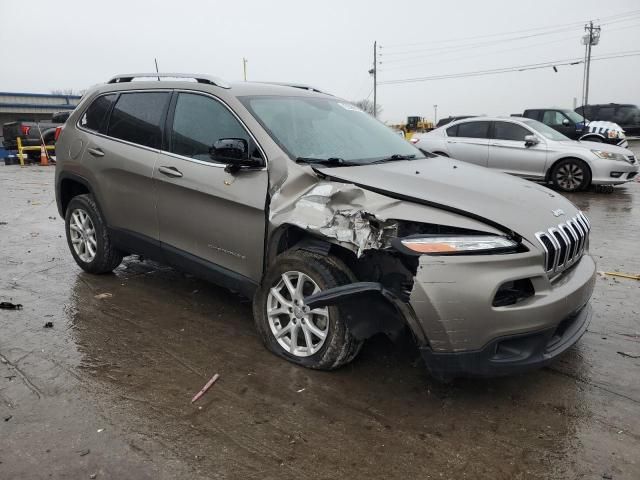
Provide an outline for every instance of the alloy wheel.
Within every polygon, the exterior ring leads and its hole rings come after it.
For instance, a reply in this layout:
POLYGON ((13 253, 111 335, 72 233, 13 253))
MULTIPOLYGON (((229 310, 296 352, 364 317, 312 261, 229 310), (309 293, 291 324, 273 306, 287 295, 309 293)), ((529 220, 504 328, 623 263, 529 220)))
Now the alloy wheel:
POLYGON ((566 163, 558 169, 555 175, 557 184, 565 190, 570 191, 578 189, 582 184, 584 180, 584 171, 580 166, 574 163, 566 163))
POLYGON ((271 331, 279 344, 284 350, 297 357, 307 357, 316 353, 322 348, 328 335, 329 323, 329 314, 328 307, 319 308, 311 310, 304 304, 304 298, 321 291, 318 285, 306 274, 296 271, 289 271, 282 274, 278 283, 270 289, 267 300, 267 317, 271 331))
POLYGON ((83 262, 88 263, 92 262, 96 256, 97 248, 97 239, 94 225, 90 217, 86 211, 78 208, 72 211, 69 223, 69 230, 71 243, 76 254, 83 262))

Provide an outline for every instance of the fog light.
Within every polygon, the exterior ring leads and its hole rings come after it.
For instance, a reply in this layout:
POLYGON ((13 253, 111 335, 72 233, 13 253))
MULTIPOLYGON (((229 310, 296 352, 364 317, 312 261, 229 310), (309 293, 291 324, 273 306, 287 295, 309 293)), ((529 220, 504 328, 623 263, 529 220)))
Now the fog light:
POLYGON ((614 178, 620 178, 623 174, 623 172, 610 172, 610 176, 614 178))
POLYGON ((521 279, 507 282, 501 285, 494 298, 492 304, 495 307, 502 307, 516 304, 534 295, 535 291, 531 280, 527 278, 528 279, 521 279))

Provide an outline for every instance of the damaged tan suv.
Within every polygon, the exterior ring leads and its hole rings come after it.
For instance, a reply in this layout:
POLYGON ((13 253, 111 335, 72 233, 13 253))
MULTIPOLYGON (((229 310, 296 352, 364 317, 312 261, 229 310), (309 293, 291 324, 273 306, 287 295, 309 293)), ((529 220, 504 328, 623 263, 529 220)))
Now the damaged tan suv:
POLYGON ((307 86, 244 82, 231 85, 209 75, 153 74, 119 75, 87 94, 66 123, 57 143, 56 194, 71 253, 82 270, 98 274, 113 271, 127 254, 139 254, 195 274, 252 298, 256 328, 268 349, 287 360, 310 368, 333 369, 354 359, 366 338, 381 332, 392 336, 409 328, 431 372, 439 378, 506 374, 544 365, 572 346, 586 330, 591 314, 588 302, 594 286, 595 264, 588 252, 590 224, 585 215, 560 195, 544 187, 480 167, 426 154, 350 103, 307 86))

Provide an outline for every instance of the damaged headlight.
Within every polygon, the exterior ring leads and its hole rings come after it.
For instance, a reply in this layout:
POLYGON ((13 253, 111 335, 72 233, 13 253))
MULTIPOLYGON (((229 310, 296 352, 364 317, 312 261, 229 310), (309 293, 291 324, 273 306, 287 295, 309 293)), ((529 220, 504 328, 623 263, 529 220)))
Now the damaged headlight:
POLYGON ((408 250, 414 254, 432 254, 432 255, 497 253, 504 251, 509 251, 518 247, 519 243, 509 238, 503 236, 495 235, 419 235, 395 240, 395 247, 401 250, 408 250))

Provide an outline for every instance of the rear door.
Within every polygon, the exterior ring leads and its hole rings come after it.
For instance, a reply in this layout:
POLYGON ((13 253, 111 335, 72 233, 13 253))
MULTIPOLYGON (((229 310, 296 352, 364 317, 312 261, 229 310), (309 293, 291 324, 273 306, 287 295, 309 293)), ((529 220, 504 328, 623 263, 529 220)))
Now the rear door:
POLYGON ((470 121, 456 124, 446 130, 447 134, 446 142, 448 151, 451 157, 463 161, 486 167, 488 164, 488 139, 489 121, 470 121))
POLYGON ((165 255, 174 263, 189 262, 192 269, 199 266, 224 275, 240 274, 257 282, 261 277, 266 222, 265 211, 268 181, 266 168, 241 171, 234 174, 225 172, 225 164, 214 161, 209 154, 210 147, 220 138, 242 138, 248 142, 252 156, 264 159, 264 155, 254 138, 227 105, 211 95, 191 92, 175 92, 167 124, 169 151, 162 153, 155 176, 158 193, 158 214, 161 240, 165 255))
POLYGON ((546 142, 538 136, 540 141, 537 145, 526 146, 525 137, 534 133, 516 123, 504 121, 495 121, 493 125, 489 147, 489 167, 507 173, 530 178, 540 178, 544 176, 547 154, 546 142))
POLYGON ((162 128, 170 100, 171 91, 145 91, 103 95, 95 100, 80 119, 80 127, 96 134, 87 136, 88 142, 83 159, 94 178, 92 182, 101 208, 109 226, 113 229, 117 240, 126 234, 128 242, 133 239, 158 241, 159 236, 156 212, 156 201, 153 183, 153 173, 162 142, 162 128))

